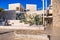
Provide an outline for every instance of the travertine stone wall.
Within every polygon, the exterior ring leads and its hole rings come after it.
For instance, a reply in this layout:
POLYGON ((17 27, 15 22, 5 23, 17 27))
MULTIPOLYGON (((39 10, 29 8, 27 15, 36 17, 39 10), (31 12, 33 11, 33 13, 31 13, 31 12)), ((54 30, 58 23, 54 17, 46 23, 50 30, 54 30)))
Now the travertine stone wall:
POLYGON ((60 40, 60 0, 52 0, 53 10, 53 34, 51 40, 60 40))
POLYGON ((54 25, 52 26, 59 27, 60 27, 60 0, 53 0, 53 20, 54 18, 53 23, 54 25))

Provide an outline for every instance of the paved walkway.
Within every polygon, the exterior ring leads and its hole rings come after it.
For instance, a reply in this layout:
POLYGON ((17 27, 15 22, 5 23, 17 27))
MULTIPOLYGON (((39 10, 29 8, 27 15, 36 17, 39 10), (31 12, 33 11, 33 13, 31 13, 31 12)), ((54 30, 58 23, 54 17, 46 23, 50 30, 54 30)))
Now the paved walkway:
MULTIPOLYGON (((12 30, 20 29, 22 30, 17 30, 17 33, 20 32, 20 34, 30 34, 28 33, 33 34, 35 33, 36 36, 38 34, 39 35, 45 32, 46 33, 50 35, 52 37, 49 39, 53 40, 51 39, 56 40, 52 38, 58 37, 60 37, 59 34, 60 36, 60 31, 58 34, 59 29, 57 28, 56 30, 56 27, 54 32, 53 29, 52 25, 48 25, 47 24, 46 29, 45 31, 41 31, 40 28, 40 26, 36 27, 13 27, 14 26, 10 27, 11 26, 5 27, 7 26, 3 27, 1 26, 0 28, 3 29, 4 28, 6 32, 6 28, 7 30, 10 29, 8 30, 14 29, 12 30), (58 36, 55 35, 57 34, 58 36), (25 29, 27 28, 27 30, 25 29), (32 30, 31 31, 31 29, 32 29, 32 30), (34 32, 34 30, 35 30, 35 31, 34 32), (56 32, 57 30, 57 33, 56 32), (54 34, 54 35, 53 36, 53 34, 54 34), (54 36, 56 37, 53 37, 54 36)), ((1 31, 1 30, 0 29, 0 31, 1 31)), ((57 38, 57 39, 58 39, 59 38, 57 38)))

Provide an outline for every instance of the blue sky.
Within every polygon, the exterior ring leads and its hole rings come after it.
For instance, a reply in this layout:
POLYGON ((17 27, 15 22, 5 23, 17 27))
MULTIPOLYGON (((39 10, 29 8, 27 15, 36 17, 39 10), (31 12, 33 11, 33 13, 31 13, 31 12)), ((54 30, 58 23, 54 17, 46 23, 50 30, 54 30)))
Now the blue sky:
MULTIPOLYGON (((36 4, 37 6, 38 11, 40 9, 42 9, 42 0, 0 0, 0 8, 8 9, 8 4, 15 3, 21 3, 24 7, 25 8, 26 8, 26 4, 36 4)), ((47 0, 48 4, 49 7, 49 5, 51 0, 47 0)), ((45 1, 46 3, 46 0, 45 1)))

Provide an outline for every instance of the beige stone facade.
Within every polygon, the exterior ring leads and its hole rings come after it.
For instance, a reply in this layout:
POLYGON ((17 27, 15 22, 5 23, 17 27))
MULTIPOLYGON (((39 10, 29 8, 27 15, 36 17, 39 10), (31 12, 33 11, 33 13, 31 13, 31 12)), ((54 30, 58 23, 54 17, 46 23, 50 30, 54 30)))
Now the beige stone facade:
POLYGON ((60 40, 60 0, 52 0, 53 10, 53 31, 52 40, 60 40))
POLYGON ((26 10, 30 10, 28 11, 33 12, 37 10, 37 8, 36 4, 26 4, 26 10))
POLYGON ((24 7, 19 3, 15 3, 7 5, 9 6, 9 10, 16 10, 16 12, 20 12, 24 11, 24 7))

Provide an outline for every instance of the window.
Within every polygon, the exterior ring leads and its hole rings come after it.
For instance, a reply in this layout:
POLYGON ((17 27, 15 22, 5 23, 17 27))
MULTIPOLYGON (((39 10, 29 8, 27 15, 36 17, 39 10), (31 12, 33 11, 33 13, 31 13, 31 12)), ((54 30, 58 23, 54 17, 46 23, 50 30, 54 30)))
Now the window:
POLYGON ((19 7, 16 7, 16 11, 19 11, 19 7))

